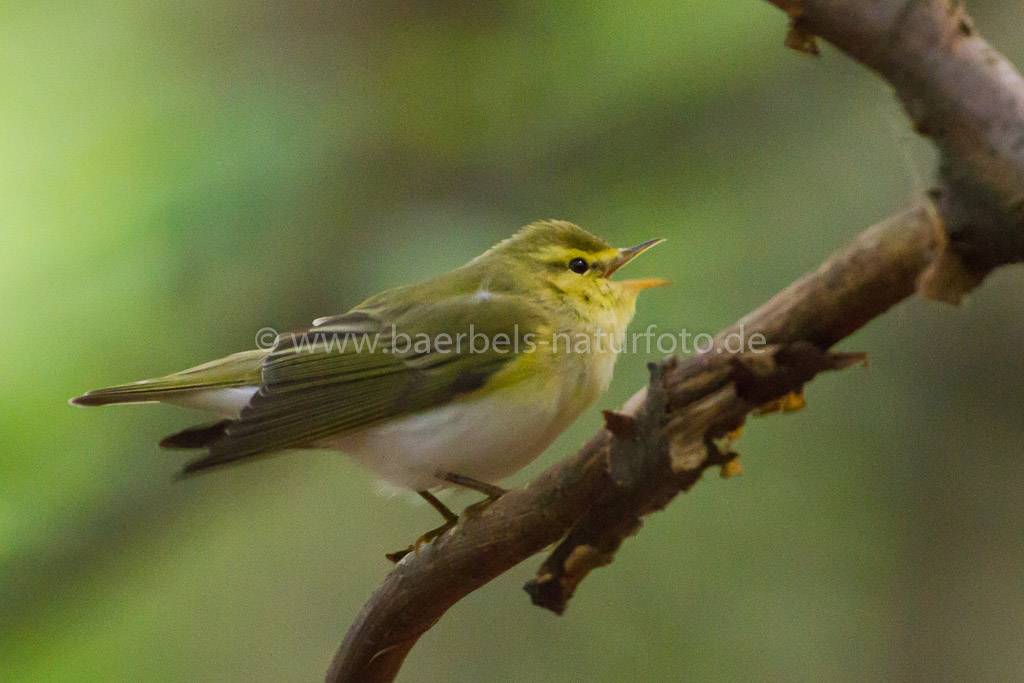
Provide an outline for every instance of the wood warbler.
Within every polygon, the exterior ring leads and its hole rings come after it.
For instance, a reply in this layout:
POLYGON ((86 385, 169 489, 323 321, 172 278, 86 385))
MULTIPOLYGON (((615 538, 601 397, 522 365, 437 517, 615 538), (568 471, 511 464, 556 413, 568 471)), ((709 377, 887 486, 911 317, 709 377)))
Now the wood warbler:
POLYGON ((186 464, 184 473, 198 472, 229 463, 291 449, 324 448, 345 452, 388 482, 420 493, 452 524, 457 518, 429 490, 459 484, 495 497, 504 491, 494 484, 530 463, 606 389, 640 290, 667 284, 663 279, 609 280, 614 272, 661 239, 619 250, 568 221, 535 222, 454 271, 419 284, 390 289, 368 299, 345 314, 317 319, 310 328, 279 335, 271 348, 242 352, 170 375, 86 393, 70 402, 84 407, 120 403, 162 402, 208 411, 223 419, 168 436, 159 445, 175 449, 206 449, 206 454, 186 464))

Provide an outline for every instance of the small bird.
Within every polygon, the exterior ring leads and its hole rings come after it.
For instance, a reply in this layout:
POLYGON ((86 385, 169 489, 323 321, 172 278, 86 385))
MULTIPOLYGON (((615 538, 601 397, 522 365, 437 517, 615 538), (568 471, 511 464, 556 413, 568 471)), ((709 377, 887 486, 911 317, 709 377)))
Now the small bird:
POLYGON ((470 487, 494 500, 505 492, 496 483, 530 463, 608 387, 640 290, 669 284, 663 279, 610 280, 611 274, 662 239, 619 249, 566 221, 543 221, 529 225, 460 268, 422 283, 386 290, 341 315, 319 318, 308 328, 278 335, 271 348, 246 351, 166 376, 93 391, 70 401, 75 406, 159 402, 208 411, 221 419, 167 436, 159 445, 172 449, 205 449, 206 453, 183 467, 186 474, 292 449, 322 448, 343 451, 391 484, 415 491, 443 515, 445 523, 416 542, 430 541, 459 520, 431 491, 452 486, 470 487))

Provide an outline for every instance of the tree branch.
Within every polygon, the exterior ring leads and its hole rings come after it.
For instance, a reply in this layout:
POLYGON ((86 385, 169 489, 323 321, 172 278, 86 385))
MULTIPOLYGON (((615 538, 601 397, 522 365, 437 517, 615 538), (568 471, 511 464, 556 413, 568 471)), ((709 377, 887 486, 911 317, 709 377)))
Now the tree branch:
MULTIPOLYGON (((819 370, 843 366, 848 358, 822 351, 913 293, 916 280, 933 259, 944 239, 933 205, 924 201, 868 230, 845 248, 717 337, 720 342, 741 329, 746 339, 760 332, 775 347, 763 354, 768 364, 760 368, 750 355, 706 354, 666 364, 663 378, 654 385, 666 393, 657 405, 662 414, 648 418, 645 409, 651 406, 644 391, 631 398, 621 412, 630 418, 666 426, 662 432, 648 429, 647 436, 667 445, 647 450, 656 458, 667 451, 678 486, 649 488, 658 477, 639 476, 633 486, 640 515, 663 505, 671 496, 696 481, 706 467, 729 460, 713 448, 713 440, 740 425, 747 414, 766 402, 799 387, 819 370), (768 391, 757 392, 788 373, 792 376, 768 391)), ((342 643, 327 676, 329 683, 375 683, 393 680, 410 648, 456 601, 559 539, 600 502, 622 494, 609 473, 608 461, 616 440, 608 430, 601 430, 572 457, 548 469, 523 489, 512 490, 475 517, 462 520, 457 527, 399 563, 366 604, 342 643)), ((618 532, 620 540, 632 529, 618 532)), ((594 527, 585 520, 580 528, 594 527)))
POLYGON ((820 371, 845 367, 861 356, 828 352, 830 347, 918 290, 930 298, 957 301, 997 265, 1024 260, 1024 82, 1012 66, 975 33, 968 16, 945 0, 769 0, 792 18, 787 45, 817 53, 813 38, 819 35, 884 77, 894 88, 919 132, 933 138, 941 153, 940 186, 933 195, 937 202, 922 201, 868 230, 821 265, 716 337, 718 352, 732 334, 748 340, 760 332, 772 346, 764 353, 711 353, 653 366, 650 390, 641 390, 617 413, 606 414, 606 426, 573 456, 547 470, 523 489, 516 489, 397 565, 352 624, 327 674, 328 683, 393 681, 411 647, 455 602, 528 557, 565 537, 527 588, 536 602, 559 612, 588 571, 608 562, 624 538, 635 532, 642 518, 694 484, 708 467, 729 464, 734 456, 715 441, 743 423, 747 415, 801 388, 820 371))
POLYGON ((723 477, 737 454, 716 444, 716 440, 741 427, 748 414, 790 394, 802 392, 803 385, 821 371, 841 369, 864 359, 864 354, 829 353, 806 341, 739 354, 707 353, 681 362, 674 358, 650 365, 651 380, 642 409, 634 415, 606 412, 606 430, 612 434, 605 461, 611 483, 574 524, 568 534, 538 571, 538 577, 525 586, 535 604, 561 614, 581 581, 594 569, 609 563, 624 540, 639 531, 642 517, 663 508, 679 493, 690 489, 710 466, 723 466, 723 477))
POLYGON ((1009 61, 980 37, 962 5, 943 0, 768 0, 791 16, 791 26, 786 45, 815 53, 814 36, 820 36, 883 77, 892 86, 918 132, 933 139, 941 154, 939 208, 950 237, 942 256, 924 279, 922 293, 933 298, 955 302, 980 282, 991 269, 1003 264, 1024 261, 1024 80, 1009 61))

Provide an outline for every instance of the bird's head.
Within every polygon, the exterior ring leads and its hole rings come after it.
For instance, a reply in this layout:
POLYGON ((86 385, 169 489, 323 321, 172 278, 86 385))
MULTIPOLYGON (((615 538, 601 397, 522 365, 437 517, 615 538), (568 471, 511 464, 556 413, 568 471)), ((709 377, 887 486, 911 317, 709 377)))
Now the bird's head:
POLYGON ((513 237, 498 245, 490 254, 503 260, 517 272, 517 280, 534 283, 542 298, 557 298, 571 305, 585 318, 594 319, 616 313, 631 318, 639 291, 669 284, 668 280, 652 278, 625 280, 610 280, 613 274, 640 254, 664 240, 654 239, 628 248, 616 248, 572 223, 561 221, 544 221, 529 225, 513 237))

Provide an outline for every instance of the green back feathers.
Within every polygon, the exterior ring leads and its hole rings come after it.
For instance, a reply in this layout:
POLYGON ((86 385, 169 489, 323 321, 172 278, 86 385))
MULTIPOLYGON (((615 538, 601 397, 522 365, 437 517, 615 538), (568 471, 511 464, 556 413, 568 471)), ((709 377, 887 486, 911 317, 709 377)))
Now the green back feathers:
MULTIPOLYGON (((393 288, 371 297, 344 315, 348 316, 358 311, 386 319, 398 316, 416 307, 459 295, 471 295, 481 292, 528 297, 534 297, 539 290, 539 278, 547 264, 538 261, 538 255, 549 254, 552 249, 596 253, 612 249, 608 243, 569 222, 552 220, 532 223, 459 268, 421 283, 393 288)), ((340 317, 317 319, 315 324, 320 325, 340 317)))

